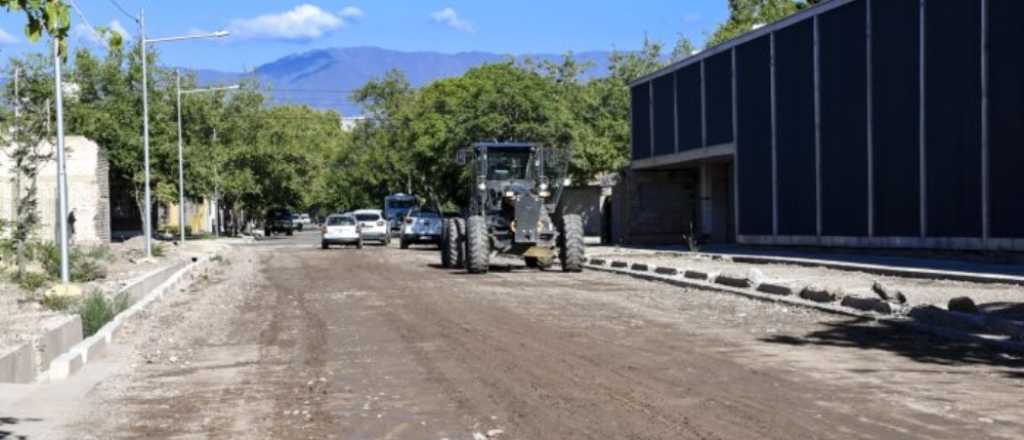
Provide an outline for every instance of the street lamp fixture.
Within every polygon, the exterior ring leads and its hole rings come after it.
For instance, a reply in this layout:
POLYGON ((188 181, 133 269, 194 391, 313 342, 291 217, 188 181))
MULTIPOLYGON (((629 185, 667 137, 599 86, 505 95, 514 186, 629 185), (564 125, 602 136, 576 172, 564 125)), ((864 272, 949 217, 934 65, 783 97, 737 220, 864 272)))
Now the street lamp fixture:
POLYGON ((146 39, 144 9, 138 18, 140 33, 139 41, 142 64, 143 115, 144 167, 144 219, 145 252, 147 258, 152 258, 152 229, 151 198, 149 148, 149 126, 148 103, 147 45, 152 44, 196 39, 219 38, 228 36, 230 32, 224 31, 210 33, 150 39, 146 39))

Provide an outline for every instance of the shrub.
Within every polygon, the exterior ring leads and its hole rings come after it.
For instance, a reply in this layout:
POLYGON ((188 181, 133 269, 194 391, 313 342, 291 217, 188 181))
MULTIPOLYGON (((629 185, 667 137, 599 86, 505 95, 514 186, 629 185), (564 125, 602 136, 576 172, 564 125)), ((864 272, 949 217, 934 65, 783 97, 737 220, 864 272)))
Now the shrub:
POLYGON ((89 294, 79 303, 78 312, 82 320, 83 334, 87 337, 94 334, 107 323, 111 321, 116 315, 127 309, 130 305, 127 293, 123 292, 112 299, 107 299, 105 295, 99 291, 94 291, 89 294))
MULTIPOLYGON (((163 235, 167 235, 177 237, 180 235, 180 231, 178 225, 162 225, 157 230, 158 234, 163 235)), ((185 232, 186 236, 191 236, 192 234, 191 226, 186 224, 185 228, 185 232)))
POLYGON ((158 243, 154 243, 152 246, 152 255, 155 257, 163 257, 166 253, 163 245, 158 243))
MULTIPOLYGON (((79 248, 73 248, 69 249, 70 265, 69 269, 71 281, 76 282, 88 282, 105 278, 107 274, 106 265, 99 260, 109 259, 110 251, 101 247, 95 247, 87 250, 83 250, 79 248)), ((60 277, 61 264, 60 251, 54 244, 48 243, 37 246, 37 256, 48 274, 55 279, 60 277)))
POLYGON ((77 306, 78 298, 66 295, 44 295, 41 302, 44 307, 53 311, 64 312, 72 309, 77 306))
POLYGON ((50 281, 50 277, 48 275, 40 273, 26 271, 18 275, 16 275, 11 279, 22 289, 29 292, 34 292, 42 288, 50 281))
POLYGON ((97 246, 93 246, 85 250, 84 254, 88 257, 97 260, 108 260, 113 258, 113 253, 109 246, 105 245, 99 245, 97 246))

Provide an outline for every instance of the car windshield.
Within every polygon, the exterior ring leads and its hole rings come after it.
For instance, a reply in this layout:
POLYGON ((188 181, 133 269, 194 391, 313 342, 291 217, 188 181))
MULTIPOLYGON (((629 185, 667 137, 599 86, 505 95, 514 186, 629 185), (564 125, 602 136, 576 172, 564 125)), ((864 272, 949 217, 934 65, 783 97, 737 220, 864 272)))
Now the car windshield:
POLYGON ((389 200, 386 202, 388 209, 401 209, 414 207, 417 203, 415 199, 398 199, 394 200, 389 200))
POLYGON ((410 214, 410 217, 421 218, 439 218, 440 216, 435 212, 416 212, 412 214, 410 214))
POLYGON ((277 219, 291 219, 293 215, 286 210, 272 210, 267 213, 268 218, 277 219))
POLYGON ((487 180, 494 180, 526 179, 528 177, 527 173, 529 168, 530 150, 525 148, 518 148, 516 149, 489 149, 487 153, 487 180))
POLYGON ((356 218, 359 220, 357 221, 366 222, 376 221, 380 220, 380 216, 377 214, 372 214, 366 213, 368 214, 356 214, 356 218))
POLYGON ((355 225, 355 221, 350 217, 330 217, 327 221, 327 226, 350 226, 355 225))

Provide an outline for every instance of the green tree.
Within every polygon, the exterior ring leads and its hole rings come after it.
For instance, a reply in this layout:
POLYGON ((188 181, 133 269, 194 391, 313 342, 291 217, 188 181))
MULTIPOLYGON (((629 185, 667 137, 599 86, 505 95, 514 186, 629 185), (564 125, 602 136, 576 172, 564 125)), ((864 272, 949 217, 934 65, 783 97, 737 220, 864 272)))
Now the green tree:
POLYGON ((692 55, 696 52, 696 47, 691 40, 684 35, 680 34, 679 35, 677 42, 672 51, 669 62, 679 61, 692 55))
POLYGON ((15 209, 14 227, 12 233, 16 248, 17 277, 21 277, 24 272, 24 251, 41 223, 38 208, 38 177, 41 165, 53 157, 52 140, 49 136, 49 109, 53 81, 47 70, 48 64, 46 57, 30 55, 24 59, 12 59, 8 71, 8 77, 17 77, 17 81, 11 81, 5 86, 4 97, 14 111, 14 115, 6 115, 0 130, 0 142, 9 147, 7 153, 12 162, 15 209))
POLYGON ((728 6, 730 14, 729 19, 720 25, 711 35, 706 43, 707 47, 712 47, 750 31, 756 27, 773 23, 797 11, 818 4, 821 0, 728 0, 728 6))

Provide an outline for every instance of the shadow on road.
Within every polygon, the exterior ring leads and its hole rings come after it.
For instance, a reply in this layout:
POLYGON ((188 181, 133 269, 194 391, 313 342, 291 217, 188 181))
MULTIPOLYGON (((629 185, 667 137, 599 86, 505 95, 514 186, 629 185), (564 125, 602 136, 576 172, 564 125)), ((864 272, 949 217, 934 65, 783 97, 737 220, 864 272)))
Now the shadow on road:
MULTIPOLYGON (((506 273, 522 271, 523 272, 530 272, 535 270, 526 267, 525 265, 521 265, 507 264, 503 265, 491 264, 488 272, 493 272, 506 273)), ((434 269, 449 271, 454 275, 461 275, 478 276, 478 274, 471 274, 467 271, 461 268, 446 268, 439 263, 431 263, 427 266, 434 269)))
POLYGON ((19 440, 27 439, 27 437, 23 435, 19 435, 12 431, 3 428, 7 425, 15 425, 27 422, 39 422, 43 419, 35 418, 20 418, 0 416, 0 440, 12 440, 16 439, 19 440))
POLYGON ((979 310, 983 313, 1004 319, 1024 321, 1024 303, 998 302, 993 302, 991 303, 984 303, 977 306, 979 310))
POLYGON ((885 350, 921 363, 951 366, 984 365, 1005 368, 997 372, 1009 378, 1024 379, 1024 356, 1001 352, 980 344, 960 341, 953 341, 916 332, 896 325, 863 318, 854 318, 843 322, 823 324, 829 328, 809 333, 802 337, 779 335, 760 339, 765 342, 798 346, 822 346, 841 347, 868 350, 885 350))

